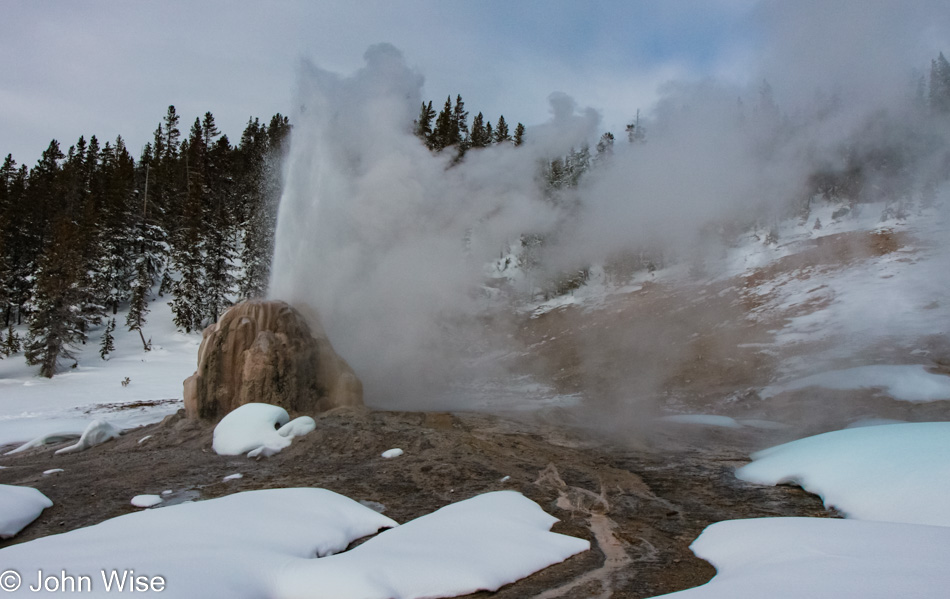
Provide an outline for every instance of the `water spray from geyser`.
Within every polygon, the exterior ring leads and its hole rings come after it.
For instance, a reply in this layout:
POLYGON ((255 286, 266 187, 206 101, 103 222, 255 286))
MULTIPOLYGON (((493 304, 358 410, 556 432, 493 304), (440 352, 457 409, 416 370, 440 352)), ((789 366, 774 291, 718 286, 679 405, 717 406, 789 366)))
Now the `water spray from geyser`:
MULTIPOLYGON (((497 258, 499 250, 525 232, 548 232, 559 220, 559 210, 542 200, 535 178, 539 158, 547 153, 543 146, 563 152, 586 141, 597 128, 596 112, 577 113, 571 99, 559 96, 552 100, 553 116, 550 124, 535 128, 536 141, 521 147, 496 147, 468 155, 463 163, 450 167, 452 156, 433 156, 412 132, 412 123, 421 102, 422 76, 407 66, 400 52, 389 44, 379 44, 366 51, 364 67, 351 76, 341 76, 305 63, 300 69, 292 143, 286 165, 284 193, 280 205, 269 296, 316 309, 332 343, 363 380, 368 404, 389 407, 452 407, 448 386, 473 375, 473 348, 487 351, 491 340, 476 316, 485 308, 484 265, 497 258)), ((485 361, 477 367, 484 374, 485 361)))

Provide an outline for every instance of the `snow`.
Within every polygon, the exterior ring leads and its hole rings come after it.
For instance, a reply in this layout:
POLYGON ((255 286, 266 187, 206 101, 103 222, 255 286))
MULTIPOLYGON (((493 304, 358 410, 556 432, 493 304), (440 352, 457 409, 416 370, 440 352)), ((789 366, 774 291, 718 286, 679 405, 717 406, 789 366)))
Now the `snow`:
POLYGON ((737 429, 746 427, 751 428, 777 430, 788 429, 788 425, 778 422, 768 420, 756 419, 743 419, 737 420, 731 417, 711 414, 678 414, 658 418, 657 421, 669 423, 737 429))
POLYGON ((43 472, 43 475, 46 476, 57 473, 62 472, 64 472, 64 469, 60 468, 52 468, 54 469, 49 469, 43 472))
POLYGON ((771 485, 790 483, 798 484, 808 491, 821 496, 827 506, 833 506, 850 517, 869 520, 950 526, 950 436, 950 422, 892 424, 846 429, 797 440, 753 454, 753 462, 737 470, 736 477, 749 482, 771 485))
POLYGON ((73 445, 57 450, 54 454, 62 454, 82 451, 120 436, 120 431, 109 423, 101 420, 93 420, 79 436, 71 433, 50 433, 42 435, 15 448, 3 455, 14 454, 45 445, 70 440, 79 437, 78 441, 73 445))
POLYGON ((83 432, 78 442, 73 445, 57 450, 55 454, 61 454, 72 453, 82 451, 116 438, 120 436, 119 430, 107 422, 100 420, 94 420, 83 432))
POLYGON ((381 457, 388 459, 394 458, 403 455, 403 450, 399 448, 393 448, 382 452, 381 457))
POLYGON ((303 436, 315 430, 316 426, 315 420, 308 416, 301 416, 289 422, 277 430, 278 434, 291 439, 298 436, 303 436))
POLYGON ((766 387, 759 395, 766 399, 783 392, 813 387, 820 387, 837 390, 849 390, 879 388, 886 390, 889 395, 895 399, 912 402, 923 402, 950 399, 950 376, 930 373, 924 365, 872 365, 825 372, 805 377, 783 384, 766 387))
POLYGON ((57 443, 80 438, 81 434, 77 433, 61 432, 55 432, 42 435, 20 445, 14 449, 3 454, 8 455, 19 453, 37 447, 49 444, 57 443))
POLYGON ((662 417, 657 420, 664 422, 680 424, 685 424, 709 426, 727 428, 740 428, 743 426, 734 419, 726 416, 707 414, 683 414, 662 417))
MULTIPOLYGON (((780 367, 789 377, 810 374, 830 363, 850 367, 855 354, 876 347, 903 347, 911 355, 926 355, 926 351, 914 346, 924 337, 950 334, 950 279, 945 274, 950 255, 948 223, 943 215, 932 210, 923 210, 902 221, 877 222, 885 204, 863 206, 859 215, 847 217, 816 232, 805 226, 787 223, 782 233, 783 250, 767 253, 759 267, 798 249, 801 242, 837 233, 856 231, 872 233, 903 233, 907 246, 895 251, 845 264, 828 264, 788 271, 747 290, 749 296, 765 302, 751 316, 768 321, 781 316, 784 324, 776 332, 773 346, 777 348, 807 347, 800 360, 784 360, 780 367)), ((750 246, 735 249, 736 263, 755 254, 750 246)), ((832 223, 822 215, 822 223, 832 223)), ((755 265, 747 260, 750 270, 755 265)))
POLYGON ((692 552, 716 566, 717 575, 706 585, 662 596, 680 599, 731 599, 740 598, 799 599, 803 597, 832 597, 839 599, 944 598, 950 585, 950 528, 943 527, 848 520, 807 518, 763 518, 721 522, 709 526, 691 545, 692 552))
POLYGON ((53 505, 52 501, 47 498, 43 493, 34 488, 0 484, 0 540, 12 537, 37 518, 43 510, 53 505))
POLYGON ((500 491, 481 495, 448 506, 381 534, 352 550, 327 559, 296 563, 288 568, 276 587, 280 597, 323 597, 335 599, 402 599, 428 597, 449 597, 468 594, 480 590, 492 591, 590 548, 589 541, 548 532, 557 519, 547 514, 535 503, 513 491, 500 491))
POLYGON ((247 452, 248 457, 266 457, 277 453, 291 444, 293 438, 311 432, 315 427, 315 422, 312 418, 305 416, 290 421, 288 413, 280 407, 262 403, 250 403, 239 407, 226 415, 215 428, 213 435, 213 450, 220 455, 237 455, 247 452), (276 431, 276 425, 281 425, 280 429, 276 431))
POLYGON ((230 475, 225 476, 222 480, 223 482, 227 482, 233 480, 237 480, 243 478, 243 474, 239 473, 235 473, 230 475))
MULTIPOLYGON (((388 599, 454 596, 482 589, 493 590, 589 548, 589 542, 548 531, 556 520, 520 494, 509 491, 490 493, 451 505, 402 525, 350 499, 324 489, 297 488, 250 491, 210 500, 141 511, 113 518, 97 525, 0 549, 0 564, 21 573, 65 572, 93 575, 91 596, 108 597, 98 574, 104 568, 133 569, 136 575, 162 576, 167 585, 162 596, 249 599, 306 597, 388 599), (342 553, 354 540, 393 527, 357 547, 342 553), (208 568, 208 555, 214 555, 214 568, 208 568)), ((29 594, 26 584, 18 592, 29 594)))
MULTIPOLYGON (((21 354, 0 361, 0 395, 3 407, 0 413, 0 445, 19 443, 57 431, 78 437, 93 419, 106 419, 118 428, 126 429, 159 421, 181 407, 182 382, 195 371, 201 333, 183 334, 175 330, 170 310, 165 298, 151 302, 145 336, 152 339, 152 351, 144 352, 138 333, 117 329, 114 333, 116 350, 107 362, 99 358, 99 338, 106 325, 90 332, 89 342, 77 349, 78 365, 74 368, 66 368, 51 379, 37 376, 38 368, 27 366, 21 354), (127 387, 119 383, 127 377, 131 380, 127 387)), ((25 338, 26 330, 21 328, 18 333, 25 338)))
POLYGON ((152 507, 163 502, 162 497, 158 495, 148 494, 138 495, 132 498, 131 503, 134 507, 147 508, 152 507))

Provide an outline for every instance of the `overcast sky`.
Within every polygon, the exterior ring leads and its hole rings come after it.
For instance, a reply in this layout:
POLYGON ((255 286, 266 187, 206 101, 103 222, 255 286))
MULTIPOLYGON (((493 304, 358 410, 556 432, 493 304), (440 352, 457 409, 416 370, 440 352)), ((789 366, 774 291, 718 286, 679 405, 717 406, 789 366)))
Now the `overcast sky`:
POLYGON ((664 81, 710 77, 743 84, 794 56, 785 81, 794 88, 821 66, 839 65, 825 73, 835 82, 858 56, 877 62, 909 62, 925 69, 936 50, 946 49, 948 10, 940 1, 894 2, 882 0, 782 0, 543 1, 447 0, 329 1, 301 0, 165 0, 158 2, 119 0, 0 0, 0 153, 32 166, 53 137, 66 149, 81 135, 97 135, 103 143, 121 133, 136 158, 170 104, 175 104, 186 126, 206 111, 212 112, 222 130, 236 143, 249 116, 267 119, 276 112, 289 114, 295 75, 301 59, 346 74, 362 66, 365 48, 377 42, 391 42, 426 79, 424 94, 438 106, 448 94, 461 94, 468 109, 494 121, 501 112, 509 122, 533 125, 548 118, 547 95, 559 90, 602 112, 604 130, 620 131, 639 109, 649 109, 664 81))

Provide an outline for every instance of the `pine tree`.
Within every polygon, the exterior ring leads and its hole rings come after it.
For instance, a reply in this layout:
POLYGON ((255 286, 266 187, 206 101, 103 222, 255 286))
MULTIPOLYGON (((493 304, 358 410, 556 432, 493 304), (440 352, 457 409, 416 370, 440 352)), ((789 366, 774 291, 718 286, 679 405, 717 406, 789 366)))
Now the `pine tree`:
POLYGON ((81 258, 74 250, 79 236, 78 226, 66 217, 59 217, 53 228, 52 239, 40 261, 36 277, 36 288, 31 303, 33 308, 25 350, 28 365, 40 365, 40 374, 48 378, 54 376, 59 361, 64 358, 73 359, 76 345, 84 340, 81 317, 79 313, 80 285, 82 265, 81 258))
POLYGON ((235 153, 235 167, 237 191, 237 200, 239 207, 238 220, 244 235, 241 251, 241 260, 244 270, 239 283, 239 296, 243 298, 262 297, 267 281, 267 268, 263 264, 263 253, 262 246, 264 233, 260 215, 260 210, 264 194, 264 175, 268 144, 266 127, 256 119, 249 119, 235 153))
POLYGON ((472 124, 470 140, 470 144, 472 148, 483 148, 489 145, 490 141, 487 134, 484 124, 484 119, 483 115, 480 111, 474 118, 472 124))
POLYGON ((461 158, 467 150, 469 146, 469 131, 467 123, 468 112, 464 108, 464 103, 460 95, 457 95, 455 106, 452 115, 451 141, 449 145, 453 145, 457 146, 457 160, 461 158))
POLYGON ((608 156, 612 155, 615 140, 614 135, 610 132, 606 132, 601 137, 596 147, 596 151, 598 159, 604 158, 608 156))
POLYGON ((202 224, 204 208, 204 193, 205 185, 203 135, 200 121, 196 118, 184 147, 183 153, 186 164, 187 183, 184 209, 177 234, 173 242, 172 259, 173 268, 179 275, 173 286, 174 299, 171 303, 176 327, 187 332, 201 329, 205 312, 203 288, 202 224))
POLYGON ((206 178, 208 185, 204 192, 202 252, 205 258, 204 269, 205 296, 203 300, 206 315, 210 322, 216 322, 221 314, 232 304, 231 297, 237 284, 237 278, 232 271, 237 257, 236 234, 233 216, 229 209, 233 204, 228 165, 231 149, 227 136, 223 136, 206 149, 206 178))
POLYGON ((487 145, 491 145, 494 141, 494 132, 492 124, 490 120, 485 123, 485 130, 487 141, 487 145))
POLYGON ((942 52, 931 62, 930 84, 929 97, 931 109, 934 113, 942 114, 946 114, 950 113, 950 64, 942 52))
POLYGON ((11 323, 8 328, 6 336, 3 342, 2 353, 8 357, 21 351, 21 339, 11 323))
POLYGON ((6 319, 5 325, 9 324, 10 313, 12 305, 13 290, 11 284, 13 277, 13 267, 11 257, 13 248, 11 247, 12 237, 14 207, 16 203, 13 190, 13 182, 17 172, 16 163, 12 158, 12 154, 8 154, 0 168, 0 308, 6 319))
POLYGON ((245 271, 238 290, 241 297, 261 297, 265 294, 270 274, 270 267, 273 253, 278 201, 282 193, 280 163, 287 150, 287 140, 291 130, 288 119, 279 114, 273 116, 267 129, 259 127, 257 137, 260 141, 248 146, 245 151, 252 153, 258 166, 254 198, 243 225, 244 243, 241 255, 245 271))
POLYGON ((9 154, 0 168, 0 193, 6 193, 0 211, 0 303, 3 315, 3 326, 22 323, 27 303, 32 293, 36 257, 40 250, 40 231, 42 225, 27 189, 29 173, 25 164, 17 170, 15 162, 9 154))
POLYGON ((457 137, 457 126, 453 121, 453 110, 450 96, 449 95, 442 110, 438 115, 435 122, 435 126, 430 137, 430 149, 438 152, 451 145, 457 137))
POLYGON ((432 121, 435 116, 435 112, 432 107, 432 102, 429 100, 428 105, 423 101, 419 116, 415 123, 414 133, 428 145, 430 137, 432 133, 432 121))
POLYGON ((523 124, 519 122, 516 127, 514 135, 513 142, 516 147, 522 145, 524 141, 525 128, 523 124))
POLYGON ((106 328, 101 339, 99 355, 100 355, 101 359, 106 360, 109 354, 115 351, 114 338, 112 334, 115 329, 115 319, 112 318, 106 328))
POLYGON ((494 142, 497 144, 507 143, 513 141, 509 133, 507 124, 503 115, 501 115, 496 124, 494 134, 494 142))
POLYGON ((180 141, 180 131, 178 127, 180 120, 174 105, 169 105, 162 123, 164 129, 163 146, 163 154, 159 157, 163 160, 172 160, 178 156, 180 141))
POLYGON ((148 272, 147 260, 140 256, 136 265, 136 277, 134 281, 130 300, 129 309, 126 320, 126 326, 129 331, 135 331, 139 332, 145 352, 150 349, 150 344, 146 342, 142 328, 146 322, 145 315, 149 312, 148 303, 148 295, 152 284, 152 280, 148 272))

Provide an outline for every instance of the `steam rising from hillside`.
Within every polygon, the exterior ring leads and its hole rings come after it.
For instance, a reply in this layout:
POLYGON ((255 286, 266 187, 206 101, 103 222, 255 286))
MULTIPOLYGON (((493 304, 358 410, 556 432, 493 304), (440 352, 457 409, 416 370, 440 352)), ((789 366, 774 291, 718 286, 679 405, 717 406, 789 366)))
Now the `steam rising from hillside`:
MULTIPOLYGON (((525 144, 470 151, 461 163, 453 165, 454 151, 433 156, 410 130, 422 99, 423 79, 394 47, 382 43, 367 50, 365 67, 350 76, 336 75, 309 64, 301 66, 293 135, 280 211, 270 295, 317 308, 333 344, 363 378, 371 405, 428 407, 447 400, 446 385, 461 375, 473 347, 484 351, 499 347, 478 316, 485 314, 485 266, 525 233, 546 239, 538 272, 551 273, 599 262, 621 251, 645 246, 686 254, 704 242, 710 225, 764 223, 799 207, 808 194, 805 184, 817 168, 840 169, 846 156, 883 143, 906 148, 917 164, 945 143, 931 130, 929 142, 921 143, 908 64, 891 54, 889 63, 851 72, 838 89, 808 90, 809 101, 783 106, 759 78, 748 88, 711 81, 669 84, 646 120, 647 144, 628 144, 620 131, 612 154, 601 157, 577 187, 546 197, 539 179, 540 165, 588 143, 592 148, 601 132, 599 114, 562 94, 550 95, 551 119, 528 129, 525 144), (889 83, 886 93, 870 98, 872 74, 889 83), (902 72, 906 86, 894 87, 902 72)), ((776 45, 764 54, 767 67, 798 50, 789 38, 809 21, 807 17, 780 20, 787 3, 765 3, 758 11, 761 22, 775 26, 776 45)), ((776 89, 798 86, 788 99, 801 101, 801 83, 812 67, 818 89, 843 65, 808 55, 787 67, 788 76, 774 79, 776 89)), ((845 59, 877 39, 879 19, 867 17, 868 28, 849 35, 845 59)), ((899 194, 919 195, 926 168, 902 183, 899 194)), ((844 8, 875 12, 868 2, 844 8)), ((825 11, 817 1, 813 17, 825 11)))
MULTIPOLYGON (((284 196, 281 202, 271 295, 317 308, 332 341, 365 381, 370 402, 401 401, 415 404, 441 391, 460 362, 460 350, 473 341, 471 316, 477 313, 484 264, 521 233, 551 229, 558 212, 543 201, 534 180, 538 156, 533 149, 500 148, 469 157, 461 167, 451 168, 448 153, 435 159, 411 132, 412 120, 421 102, 422 77, 407 66, 398 50, 382 43, 367 50, 365 67, 350 77, 341 77, 307 64, 302 68, 297 113, 284 196)), ((576 115, 568 99, 554 98, 552 124, 537 129, 537 137, 556 147, 568 148, 591 136, 597 123, 595 114, 576 115)))

